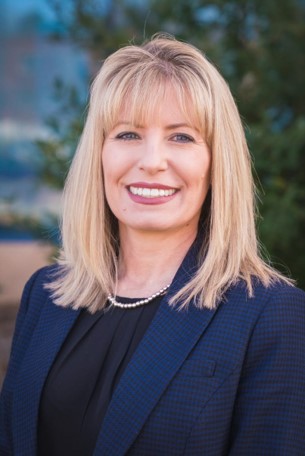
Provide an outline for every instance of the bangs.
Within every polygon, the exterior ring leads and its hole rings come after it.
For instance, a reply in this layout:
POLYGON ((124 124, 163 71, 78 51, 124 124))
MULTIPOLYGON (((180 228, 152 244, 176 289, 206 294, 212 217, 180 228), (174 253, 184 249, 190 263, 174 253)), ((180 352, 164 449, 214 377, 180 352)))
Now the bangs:
POLYGON ((141 69, 137 68, 137 73, 129 74, 126 70, 120 74, 120 72, 113 76, 108 85, 104 89, 100 99, 103 100, 100 106, 99 119, 99 125, 103 127, 103 134, 105 138, 118 122, 123 120, 129 122, 133 125, 148 125, 152 119, 158 117, 160 110, 169 90, 173 91, 179 106, 188 124, 197 129, 207 141, 209 141, 211 130, 211 100, 209 95, 202 90, 202 84, 189 75, 183 78, 180 72, 179 78, 172 72, 166 72, 155 64, 141 69))

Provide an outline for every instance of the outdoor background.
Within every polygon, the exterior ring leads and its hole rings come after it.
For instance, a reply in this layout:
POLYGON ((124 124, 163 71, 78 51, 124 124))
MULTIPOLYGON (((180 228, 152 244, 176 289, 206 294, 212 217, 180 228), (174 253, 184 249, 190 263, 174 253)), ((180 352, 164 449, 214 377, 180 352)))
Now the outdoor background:
POLYGON ((159 31, 168 32, 199 47, 215 64, 228 81, 241 113, 254 163, 258 195, 259 214, 257 224, 264 253, 277 267, 297 280, 299 286, 305 288, 305 107, 305 0, 107 0, 1 0, 0 59, 1 70, 0 89, 0 374, 0 387, 6 367, 14 321, 23 285, 35 269, 53 260, 59 240, 57 222, 60 211, 63 182, 85 119, 89 85, 105 57, 119 47, 128 43, 139 43, 159 31))

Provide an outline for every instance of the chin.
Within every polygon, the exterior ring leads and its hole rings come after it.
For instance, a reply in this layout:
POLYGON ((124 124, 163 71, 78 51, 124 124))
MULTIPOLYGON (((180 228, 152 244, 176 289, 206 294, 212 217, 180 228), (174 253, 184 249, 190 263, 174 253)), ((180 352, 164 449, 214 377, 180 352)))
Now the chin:
POLYGON ((121 227, 121 228, 125 229, 129 230, 127 229, 135 230, 143 232, 147 231, 148 232, 158 232, 167 231, 175 228, 176 227, 168 223, 164 223, 164 221, 157 220, 156 216, 153 220, 143 220, 139 221, 127 222, 122 220, 119 222, 121 227))

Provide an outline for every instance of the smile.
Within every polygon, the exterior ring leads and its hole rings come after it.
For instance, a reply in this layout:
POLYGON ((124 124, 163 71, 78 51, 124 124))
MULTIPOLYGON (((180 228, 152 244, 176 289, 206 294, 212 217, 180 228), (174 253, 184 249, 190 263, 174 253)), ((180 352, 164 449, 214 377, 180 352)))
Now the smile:
POLYGON ((167 197, 172 195, 178 191, 175 189, 166 189, 150 188, 146 188, 130 186, 129 190, 133 195, 137 195, 146 198, 150 198, 167 197))

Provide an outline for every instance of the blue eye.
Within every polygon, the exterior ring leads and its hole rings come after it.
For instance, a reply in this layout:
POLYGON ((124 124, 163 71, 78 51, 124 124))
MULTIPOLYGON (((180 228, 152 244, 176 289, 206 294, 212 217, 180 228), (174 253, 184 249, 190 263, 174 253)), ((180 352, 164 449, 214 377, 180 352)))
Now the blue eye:
POLYGON ((191 137, 191 136, 184 134, 175 134, 173 138, 175 141, 183 143, 194 142, 194 138, 191 137))
POLYGON ((139 139, 139 137, 136 133, 132 132, 121 132, 123 133, 119 133, 116 137, 117 139, 126 140, 126 141, 131 140, 139 139))

